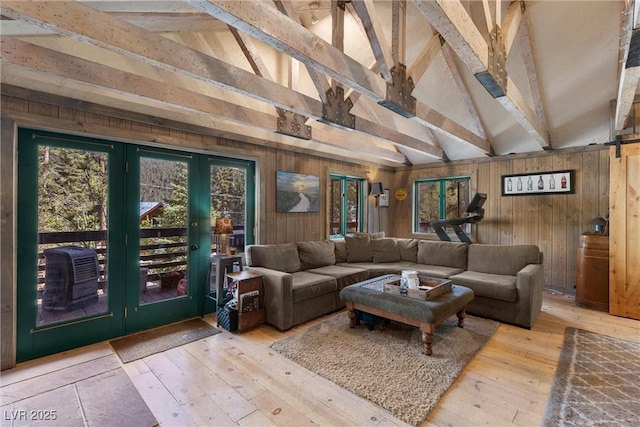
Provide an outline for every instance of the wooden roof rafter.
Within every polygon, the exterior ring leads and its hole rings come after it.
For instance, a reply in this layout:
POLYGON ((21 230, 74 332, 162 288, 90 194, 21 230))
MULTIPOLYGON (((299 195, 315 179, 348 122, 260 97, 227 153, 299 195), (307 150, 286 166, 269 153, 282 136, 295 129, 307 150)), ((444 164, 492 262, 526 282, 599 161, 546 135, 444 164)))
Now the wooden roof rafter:
POLYGON ((624 130, 631 112, 635 96, 640 80, 640 25, 638 21, 640 20, 640 3, 636 0, 627 0, 626 7, 621 19, 620 56, 620 62, 618 84, 617 97, 615 106, 614 127, 615 134, 622 134, 624 130))
MULTIPOLYGON (((321 102, 212 57, 160 36, 146 31, 76 2, 49 2, 45 9, 32 2, 6 1, 1 4, 3 14, 38 26, 54 29, 59 33, 73 39, 88 43, 116 52, 189 79, 193 79, 227 89, 302 115, 307 115, 317 120, 322 120, 322 106, 321 102), (127 38, 118 36, 127 33, 127 38)), ((362 119, 359 126, 352 131, 368 138, 377 138, 388 144, 403 145, 419 150, 437 159, 442 159, 444 155, 441 149, 428 145, 417 139, 377 124, 362 119)), ((404 164, 407 160, 402 154, 395 152, 394 157, 401 156, 404 164)))
MULTIPOLYGON (((346 138, 336 138, 335 132, 330 126, 319 125, 315 133, 315 140, 302 143, 298 138, 281 136, 275 133, 276 116, 244 107, 181 88, 168 85, 164 82, 154 80, 34 45, 15 39, 4 41, 2 61, 2 66, 7 69, 16 68, 24 72, 33 72, 55 76, 78 85, 91 87, 93 92, 134 93, 139 103, 158 108, 170 108, 203 116, 216 120, 217 127, 224 128, 223 123, 234 123, 270 131, 271 135, 263 132, 261 138, 272 142, 306 147, 329 154, 339 151, 342 157, 351 149, 365 152, 368 158, 375 157, 386 163, 404 164, 405 157, 400 153, 373 145, 360 135, 350 135, 346 138), (67 67, 61 68, 54 67, 59 63, 65 63, 67 67)), ((158 69, 157 74, 162 78, 169 74, 166 70, 158 69)))
MULTIPOLYGON (((489 46, 482 36, 480 31, 467 12, 463 4, 458 0, 414 0, 419 9, 427 18, 436 31, 438 31, 472 72, 492 95, 536 141, 543 149, 550 148, 548 131, 544 123, 540 121, 537 115, 528 105, 516 84, 508 75, 504 87, 499 87, 492 76, 487 82, 490 64, 489 57, 489 46)), ((509 52, 519 31, 524 13, 524 3, 520 0, 511 4, 505 18, 501 22, 505 51, 509 52)), ((484 0, 485 14, 488 25, 499 22, 501 17, 500 0, 496 1, 496 18, 494 22, 488 9, 488 1, 484 0)), ((535 81, 530 87, 537 88, 535 81)))
MULTIPOLYGON (((259 4, 243 2, 241 7, 239 2, 229 2, 213 0, 184 0, 216 18, 231 25, 280 51, 301 61, 313 68, 369 97, 379 103, 385 101, 386 91, 384 79, 372 72, 366 67, 341 52, 301 25, 297 25, 285 16, 263 8, 259 4)), ((424 104, 417 103, 416 115, 409 118, 449 137, 456 141, 468 144, 487 154, 491 151, 489 143, 472 132, 424 104)), ((431 146, 425 142, 425 147, 431 146)), ((441 152, 438 148, 432 147, 441 152)))

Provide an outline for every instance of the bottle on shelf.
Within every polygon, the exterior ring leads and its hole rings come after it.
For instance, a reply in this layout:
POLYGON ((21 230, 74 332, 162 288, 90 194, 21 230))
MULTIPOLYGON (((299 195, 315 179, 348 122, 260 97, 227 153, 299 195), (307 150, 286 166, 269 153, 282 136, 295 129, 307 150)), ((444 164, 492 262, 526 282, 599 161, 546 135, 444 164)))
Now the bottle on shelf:
POLYGON ((519 177, 517 181, 517 191, 522 191, 522 181, 520 177, 519 177))
POLYGON ((507 183, 507 191, 510 192, 512 191, 512 182, 511 178, 508 178, 507 183))
POLYGON ((538 185, 538 190, 540 190, 544 189, 544 182, 542 178, 542 176, 540 176, 538 182, 537 187, 538 185))
POLYGON ((532 191, 533 189, 533 181, 531 175, 528 179, 527 184, 527 189, 528 191, 532 191))
POLYGON ((551 175, 549 181, 549 188, 551 189, 555 189, 555 180, 553 175, 551 175))

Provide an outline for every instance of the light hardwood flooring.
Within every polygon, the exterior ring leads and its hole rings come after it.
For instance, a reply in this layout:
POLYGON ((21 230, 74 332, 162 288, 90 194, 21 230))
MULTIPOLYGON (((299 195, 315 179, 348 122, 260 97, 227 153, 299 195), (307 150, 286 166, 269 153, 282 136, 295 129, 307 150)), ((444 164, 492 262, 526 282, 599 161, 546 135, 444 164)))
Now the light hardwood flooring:
MULTIPOLYGON (((301 331, 324 317, 281 334, 267 325, 242 334, 232 334, 225 331, 212 337, 123 365, 125 370, 161 426, 261 426, 272 425, 401 426, 406 424, 390 416, 387 412, 297 365, 269 349, 270 343, 301 331)), ((640 322, 613 316, 597 311, 576 307, 572 298, 545 291, 542 312, 532 330, 502 324, 488 343, 469 364, 424 423, 425 426, 540 425, 553 379, 566 327, 576 327, 640 343, 640 322)), ((46 381, 48 376, 67 368, 102 358, 113 353, 106 342, 21 364, 1 374, 2 388, 36 377, 46 381)), ((214 323, 216 318, 209 316, 205 320, 214 323)), ((347 316, 344 311, 333 315, 347 316)))

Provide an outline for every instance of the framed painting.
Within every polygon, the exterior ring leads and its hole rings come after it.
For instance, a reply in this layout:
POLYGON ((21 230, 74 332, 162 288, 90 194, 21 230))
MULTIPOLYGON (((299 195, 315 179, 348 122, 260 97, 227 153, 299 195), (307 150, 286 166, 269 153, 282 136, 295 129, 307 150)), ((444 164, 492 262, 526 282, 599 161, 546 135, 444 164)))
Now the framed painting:
POLYGON ((564 170, 560 171, 527 173, 525 174, 502 175, 502 196, 534 195, 547 194, 571 194, 575 192, 575 170, 564 170))
POLYGON ((317 176, 286 172, 280 171, 276 171, 276 212, 319 212, 319 177, 317 176))

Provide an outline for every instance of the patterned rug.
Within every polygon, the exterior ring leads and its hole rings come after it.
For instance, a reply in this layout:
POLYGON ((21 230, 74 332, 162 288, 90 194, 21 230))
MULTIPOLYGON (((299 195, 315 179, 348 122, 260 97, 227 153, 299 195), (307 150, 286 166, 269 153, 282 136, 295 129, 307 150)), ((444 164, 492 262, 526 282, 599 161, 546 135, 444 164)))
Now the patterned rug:
POLYGON ((127 336, 110 341, 111 345, 122 361, 126 363, 185 344, 219 333, 221 331, 199 318, 189 320, 127 336))
POLYGON ((457 327, 457 317, 453 316, 438 326, 434 335, 433 356, 423 355, 420 329, 394 322, 379 322, 371 332, 364 323, 353 329, 349 327, 349 321, 346 313, 340 313, 300 333, 274 343, 270 347, 302 366, 363 398, 368 400, 389 411, 393 416, 411 424, 416 425, 423 421, 471 360, 497 330, 499 324, 493 321, 472 316, 466 316, 464 329, 457 327))
POLYGON ((579 329, 567 328, 556 374, 543 421, 543 426, 640 426, 640 343, 631 342, 579 329))

